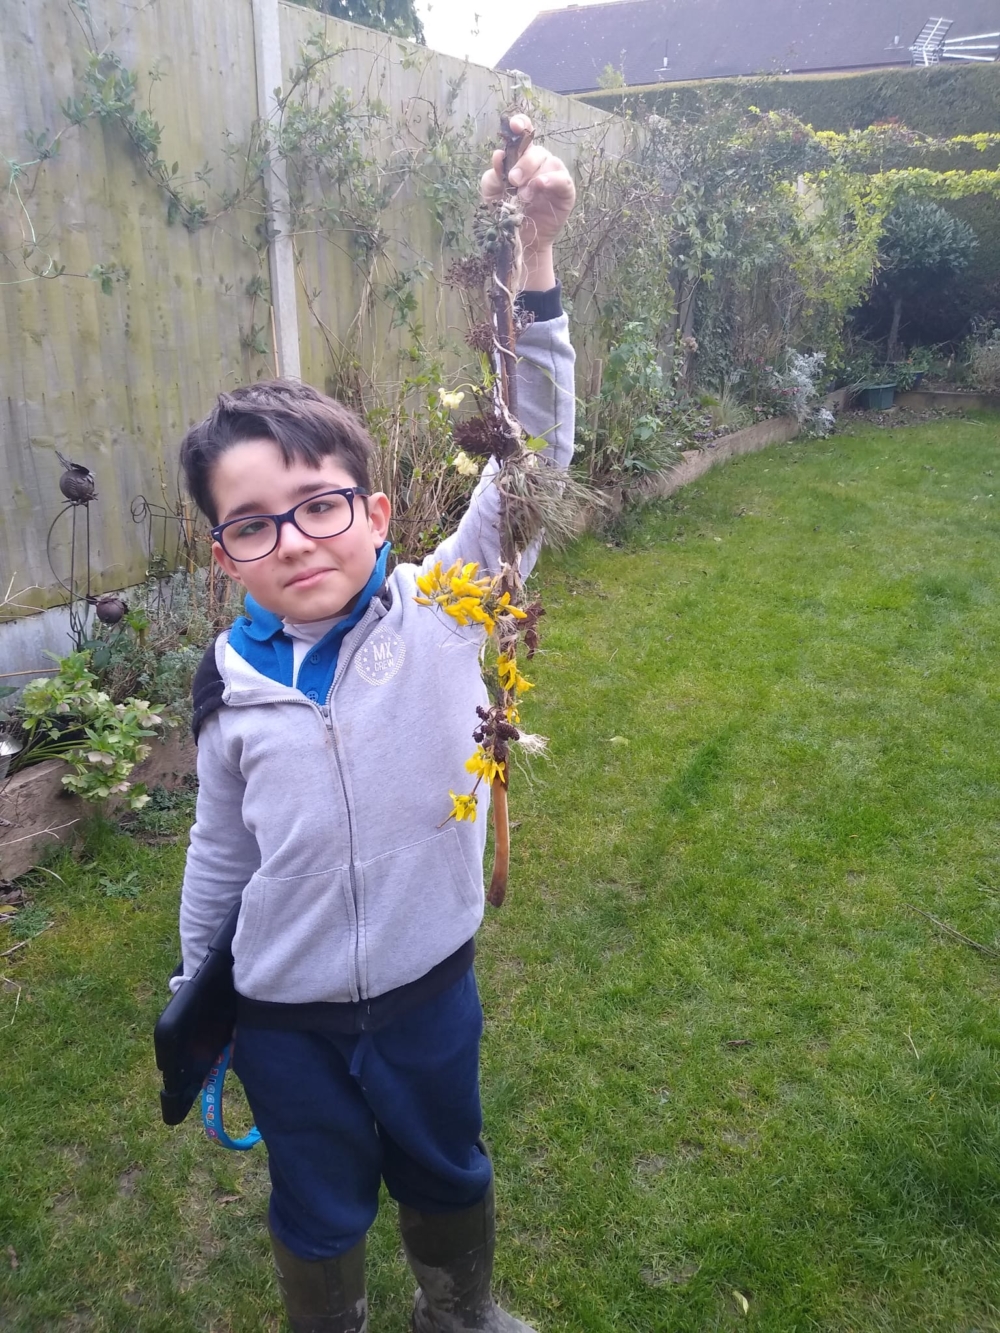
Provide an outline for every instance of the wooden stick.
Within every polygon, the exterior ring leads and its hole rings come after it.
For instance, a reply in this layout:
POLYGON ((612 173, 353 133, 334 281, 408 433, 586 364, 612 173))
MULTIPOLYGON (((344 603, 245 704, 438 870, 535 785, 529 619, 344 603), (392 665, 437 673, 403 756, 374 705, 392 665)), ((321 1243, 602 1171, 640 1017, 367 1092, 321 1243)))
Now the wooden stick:
POLYGON ((487 900, 492 906, 500 907, 505 899, 509 876, 510 850, 509 821, 507 793, 507 775, 508 765, 504 764, 504 774, 494 779, 492 786, 492 802, 494 814, 494 833, 495 837, 494 864, 487 900))
MULTIPOLYGON (((500 235, 490 296, 498 355, 498 376, 494 404, 499 418, 516 428, 517 406, 515 329, 513 289, 517 232, 506 233, 498 227, 500 235)), ((492 783, 492 806, 494 833, 494 865, 487 901, 498 908, 505 899, 509 876, 510 837, 507 786, 509 767, 505 761, 502 775, 492 783)), ((532 141, 533 133, 515 134, 511 129, 509 116, 503 114, 499 130, 505 146, 502 168, 506 204, 516 202, 517 188, 509 180, 509 173, 532 141)), ((516 602, 520 589, 518 568, 519 558, 507 520, 505 503, 501 501, 499 532, 501 555, 504 568, 503 590, 516 602)), ((518 639, 515 633, 499 645, 500 651, 512 658, 516 653, 518 639)), ((499 704, 504 710, 517 699, 502 689, 499 704)), ((511 465, 506 460, 501 466, 511 465)))

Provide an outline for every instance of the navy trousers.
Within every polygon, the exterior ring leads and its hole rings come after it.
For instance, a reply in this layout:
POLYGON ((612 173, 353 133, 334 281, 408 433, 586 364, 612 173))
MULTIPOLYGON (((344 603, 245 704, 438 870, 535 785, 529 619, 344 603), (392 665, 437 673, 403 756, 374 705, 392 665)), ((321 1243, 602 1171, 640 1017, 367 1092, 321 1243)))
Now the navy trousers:
POLYGON ((480 1143, 482 1124, 478 1074, 483 1015, 472 969, 447 990, 375 1032, 358 1034, 238 1027, 233 1062, 268 1151, 272 1190, 269 1214, 271 1230, 294 1253, 309 1261, 343 1254, 361 1240, 375 1219, 382 1178, 394 1200, 421 1211, 444 1213, 469 1208, 485 1195, 491 1180, 491 1164, 480 1143))

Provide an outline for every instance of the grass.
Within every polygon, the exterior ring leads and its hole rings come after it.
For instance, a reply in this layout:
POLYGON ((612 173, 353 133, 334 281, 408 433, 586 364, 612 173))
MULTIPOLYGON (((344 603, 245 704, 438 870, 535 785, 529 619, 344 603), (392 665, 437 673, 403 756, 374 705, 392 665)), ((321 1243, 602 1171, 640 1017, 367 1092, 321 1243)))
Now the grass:
MULTIPOLYGON (((997 1016, 998 962, 939 931, 915 906, 991 948, 1000 948, 998 627, 1000 623, 1000 426, 987 417, 787 446, 733 462, 677 498, 543 563, 546 636, 532 675, 530 724, 553 737, 551 758, 514 783, 515 859, 510 900, 482 929, 478 967, 485 1008, 484 1103, 500 1192, 499 1289, 543 1333, 694 1333, 706 1329, 983 1331, 1000 1328, 1000 1023, 997 1016)), ((279 1327, 263 1225, 265 1153, 228 1154, 208 1144, 194 1123, 169 1131, 158 1122, 149 1034, 174 960, 181 844, 150 845, 97 825, 77 863, 63 858, 29 881, 42 936, 0 963, 0 1329, 239 1333, 279 1327)), ((409 1289, 388 1207, 372 1233, 372 1326, 376 1333, 404 1333, 409 1289)))

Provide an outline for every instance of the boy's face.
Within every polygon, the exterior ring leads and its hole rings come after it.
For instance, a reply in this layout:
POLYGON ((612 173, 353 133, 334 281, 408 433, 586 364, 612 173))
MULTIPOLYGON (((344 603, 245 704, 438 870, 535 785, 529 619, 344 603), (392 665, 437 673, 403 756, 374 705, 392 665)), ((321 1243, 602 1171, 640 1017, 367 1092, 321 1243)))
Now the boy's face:
MULTIPOLYGON (((217 542, 213 545, 214 558, 231 577, 243 584, 259 604, 281 618, 300 623, 325 619, 347 611, 372 574, 379 546, 386 540, 390 513, 389 500, 379 492, 368 499, 367 508, 360 497, 354 498, 354 520, 346 531, 330 539, 309 538, 290 523, 282 524, 278 544, 272 554, 250 562, 234 561, 217 542)), ((328 456, 318 467, 295 459, 286 467, 278 446, 270 438, 241 442, 229 448, 216 461, 210 484, 220 523, 249 514, 281 514, 300 502, 320 492, 357 485, 338 459, 328 456)))

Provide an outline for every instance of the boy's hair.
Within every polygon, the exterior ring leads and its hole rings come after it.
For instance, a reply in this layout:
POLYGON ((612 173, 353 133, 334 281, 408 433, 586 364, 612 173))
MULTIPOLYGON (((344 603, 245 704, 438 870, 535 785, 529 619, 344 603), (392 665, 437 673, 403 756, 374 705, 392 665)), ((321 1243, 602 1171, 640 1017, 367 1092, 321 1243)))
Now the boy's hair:
POLYGON ((318 467, 324 458, 334 456, 347 470, 356 485, 371 490, 369 459, 375 445, 355 412, 307 384, 282 378, 239 387, 231 392, 220 393, 211 414, 188 431, 181 444, 180 463, 188 491, 200 510, 215 524, 219 519, 210 484, 217 460, 228 448, 242 442, 264 438, 275 441, 287 466, 296 459, 318 467))

